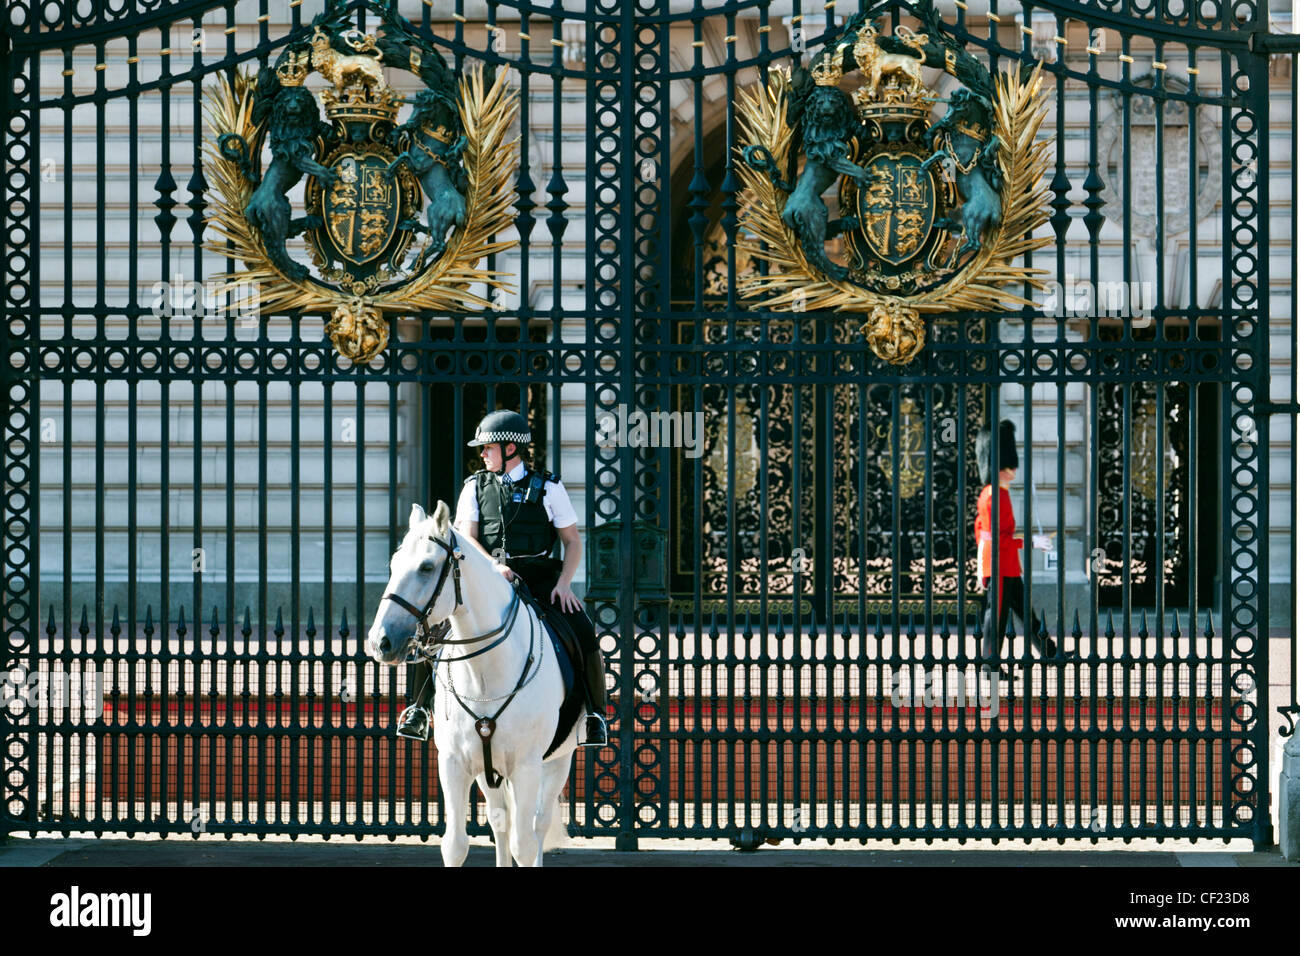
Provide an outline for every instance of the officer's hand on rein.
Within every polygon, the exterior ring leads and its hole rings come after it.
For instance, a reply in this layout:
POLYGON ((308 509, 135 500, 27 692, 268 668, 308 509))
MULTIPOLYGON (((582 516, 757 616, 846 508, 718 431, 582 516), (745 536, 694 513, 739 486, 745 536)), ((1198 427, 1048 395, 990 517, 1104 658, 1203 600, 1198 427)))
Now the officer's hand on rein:
POLYGON ((513 581, 517 576, 515 572, 507 566, 503 564, 494 562, 494 568, 500 573, 509 581, 513 581))

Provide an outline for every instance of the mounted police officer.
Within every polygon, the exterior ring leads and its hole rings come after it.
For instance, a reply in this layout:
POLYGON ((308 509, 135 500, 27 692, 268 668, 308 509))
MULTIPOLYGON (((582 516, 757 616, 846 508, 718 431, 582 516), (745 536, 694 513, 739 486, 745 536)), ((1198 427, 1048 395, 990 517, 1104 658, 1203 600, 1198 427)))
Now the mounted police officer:
MULTIPOLYGON (((501 573, 511 580, 520 579, 534 597, 567 620, 582 646, 589 709, 580 745, 599 746, 607 744, 605 679, 603 661, 592 623, 570 587, 583 553, 576 514, 560 478, 545 471, 530 469, 519 453, 532 439, 526 419, 515 411, 498 410, 483 417, 469 446, 479 448, 485 468, 466 479, 457 503, 455 525, 495 562, 501 573), (564 561, 550 557, 557 538, 564 543, 564 561)), ((415 702, 401 714, 397 734, 427 740, 433 689, 431 664, 424 662, 415 666, 408 685, 415 690, 415 702)))

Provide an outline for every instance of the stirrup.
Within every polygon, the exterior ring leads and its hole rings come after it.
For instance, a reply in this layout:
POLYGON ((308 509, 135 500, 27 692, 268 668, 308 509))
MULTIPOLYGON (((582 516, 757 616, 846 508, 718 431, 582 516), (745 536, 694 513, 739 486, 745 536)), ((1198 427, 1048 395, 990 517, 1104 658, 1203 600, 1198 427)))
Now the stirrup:
POLYGON ((596 713, 588 713, 585 717, 583 730, 584 730, 583 738, 577 746, 584 747, 590 746, 599 747, 608 746, 608 729, 604 716, 596 713))
POLYGON ((417 704, 413 704, 404 709, 399 716, 398 725, 396 731, 397 736, 422 741, 428 741, 430 720, 428 710, 417 704))

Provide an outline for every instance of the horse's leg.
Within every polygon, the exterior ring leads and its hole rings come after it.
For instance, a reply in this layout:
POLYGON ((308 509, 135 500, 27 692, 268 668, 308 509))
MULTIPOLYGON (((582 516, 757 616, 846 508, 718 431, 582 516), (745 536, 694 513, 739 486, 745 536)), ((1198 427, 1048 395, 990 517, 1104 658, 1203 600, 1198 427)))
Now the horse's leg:
POLYGON ((496 863, 497 867, 508 867, 512 865, 510 849, 511 825, 509 804, 506 788, 508 784, 504 782, 497 788, 488 787, 485 774, 480 774, 476 779, 487 805, 489 823, 493 831, 495 843, 496 863))
POLYGON ((510 835, 511 851, 517 864, 521 866, 541 866, 542 850, 541 833, 537 832, 538 801, 542 783, 542 766, 540 762, 531 765, 519 762, 511 776, 513 818, 510 822, 511 831, 510 835))
POLYGON ((471 777, 457 758, 440 754, 438 762, 439 778, 444 803, 445 827, 441 848, 444 866, 459 867, 464 863, 468 852, 468 843, 466 831, 466 819, 471 777))
POLYGON ((561 843, 566 835, 562 823, 562 815, 559 803, 560 795, 567 780, 572 760, 571 756, 563 760, 554 760, 543 764, 541 791, 536 824, 536 830, 543 843, 543 850, 553 848, 561 843))

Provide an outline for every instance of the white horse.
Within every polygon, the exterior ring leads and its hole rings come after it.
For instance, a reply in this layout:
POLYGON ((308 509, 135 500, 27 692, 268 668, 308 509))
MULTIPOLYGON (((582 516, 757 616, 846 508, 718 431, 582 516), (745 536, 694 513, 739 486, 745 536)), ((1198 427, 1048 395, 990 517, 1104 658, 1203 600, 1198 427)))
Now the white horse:
POLYGON ((542 865, 544 849, 563 839, 559 800, 577 743, 577 724, 549 757, 542 758, 555 735, 564 691, 561 672, 554 650, 535 612, 478 548, 465 543, 452 525, 449 507, 441 500, 430 518, 418 503, 412 506, 408 532, 391 561, 391 578, 367 638, 366 651, 379 662, 392 666, 405 662, 412 647, 423 642, 428 626, 448 619, 451 634, 437 643, 442 660, 437 666, 434 733, 446 822, 441 851, 445 866, 462 866, 468 851, 466 824, 470 783, 475 779, 484 795, 495 840, 497 866, 542 865))

